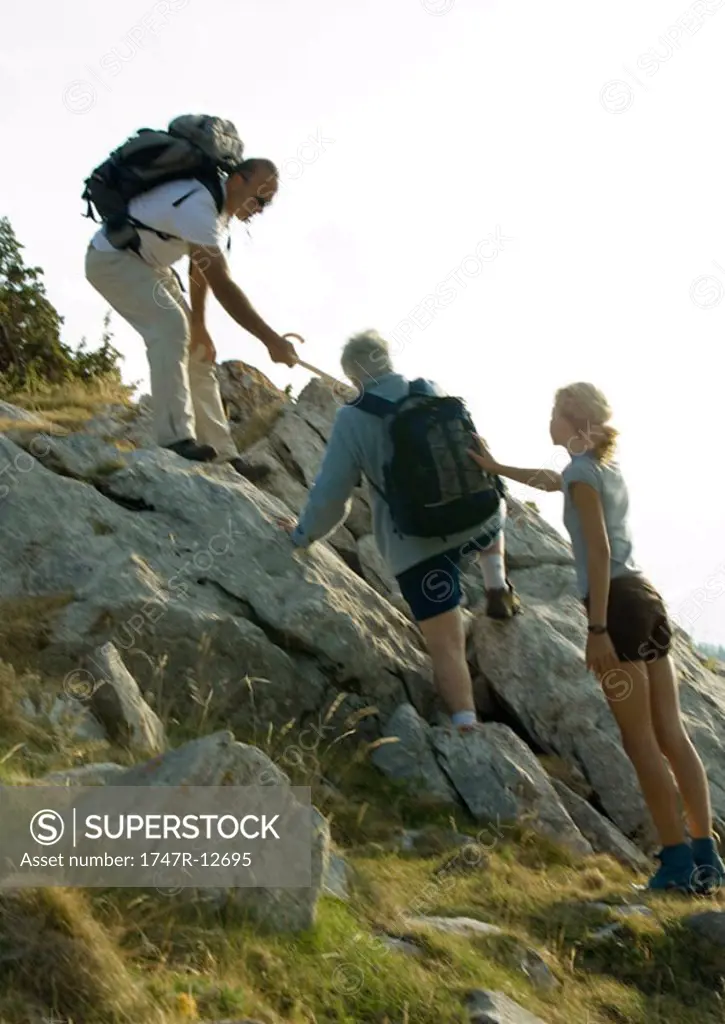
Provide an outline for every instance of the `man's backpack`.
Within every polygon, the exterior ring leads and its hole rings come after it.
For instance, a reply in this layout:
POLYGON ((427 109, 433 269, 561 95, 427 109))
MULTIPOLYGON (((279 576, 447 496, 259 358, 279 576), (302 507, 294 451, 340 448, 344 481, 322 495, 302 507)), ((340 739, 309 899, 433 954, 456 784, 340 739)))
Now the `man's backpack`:
POLYGON ((475 447, 476 428, 462 398, 435 396, 424 379, 410 382, 408 395, 395 402, 367 392, 350 404, 370 414, 389 419, 389 434, 392 445, 392 458, 384 469, 384 488, 383 492, 371 481, 388 505, 393 522, 399 534, 419 537, 445 537, 478 527, 497 512, 504 489, 501 478, 483 472, 470 457, 468 450, 475 447))
MULTIPOLYGON (((171 121, 166 131, 160 131, 144 128, 128 139, 94 170, 86 181, 82 198, 88 202, 87 216, 95 220, 93 208, 104 223, 107 239, 115 248, 139 250, 138 226, 153 231, 129 216, 128 205, 132 199, 159 185, 185 178, 198 179, 211 193, 220 213, 224 202, 223 175, 233 172, 243 161, 244 145, 233 123, 208 115, 183 115, 171 121)), ((163 238, 173 237, 156 231, 163 238)))

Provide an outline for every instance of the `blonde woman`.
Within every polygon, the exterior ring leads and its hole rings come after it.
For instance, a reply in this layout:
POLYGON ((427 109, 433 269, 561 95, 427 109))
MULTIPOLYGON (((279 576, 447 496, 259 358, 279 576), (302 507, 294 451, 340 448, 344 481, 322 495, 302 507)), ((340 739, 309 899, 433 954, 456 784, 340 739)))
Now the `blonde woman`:
POLYGON ((663 600, 635 563, 628 522, 628 491, 614 456, 617 432, 610 424, 611 409, 604 395, 591 384, 580 381, 557 391, 549 430, 553 444, 566 448, 572 459, 561 474, 547 470, 526 470, 499 464, 486 449, 482 455, 471 450, 471 457, 485 470, 546 491, 564 491, 564 523, 571 538, 579 592, 589 618, 586 665, 598 677, 620 729, 623 746, 633 764, 662 844, 658 869, 648 883, 649 889, 711 890, 725 883, 725 869, 712 833, 712 815, 709 788, 703 764, 686 731, 681 717, 675 668, 670 652, 671 626, 663 600), (679 810, 680 796, 686 812, 691 842, 679 810))

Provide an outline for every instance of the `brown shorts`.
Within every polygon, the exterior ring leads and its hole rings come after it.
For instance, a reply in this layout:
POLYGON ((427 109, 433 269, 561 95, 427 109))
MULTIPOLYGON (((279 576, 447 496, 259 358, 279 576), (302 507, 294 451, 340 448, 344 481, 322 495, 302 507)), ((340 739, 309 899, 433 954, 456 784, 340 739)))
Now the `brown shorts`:
MULTIPOLYGON (((652 662, 664 657, 670 652, 672 628, 662 596, 642 574, 628 574, 611 580, 609 594, 607 618, 608 632, 620 661, 639 661, 652 662)), ((583 601, 588 611, 589 601, 588 597, 583 601)))

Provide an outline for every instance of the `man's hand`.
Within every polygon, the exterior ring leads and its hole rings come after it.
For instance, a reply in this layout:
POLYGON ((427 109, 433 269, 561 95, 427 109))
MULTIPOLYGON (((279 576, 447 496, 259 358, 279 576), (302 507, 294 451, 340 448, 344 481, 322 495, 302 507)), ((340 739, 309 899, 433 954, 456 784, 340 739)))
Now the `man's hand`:
POLYGON ((216 360, 216 350, 212 340, 204 324, 192 325, 190 331, 190 347, 193 352, 200 352, 203 361, 214 363, 216 360))
POLYGON ((274 363, 282 363, 291 367, 299 361, 299 357, 294 346, 288 339, 291 337, 297 338, 300 342, 304 342, 303 338, 296 334, 286 334, 282 336, 276 336, 267 341, 266 344, 270 357, 274 363))

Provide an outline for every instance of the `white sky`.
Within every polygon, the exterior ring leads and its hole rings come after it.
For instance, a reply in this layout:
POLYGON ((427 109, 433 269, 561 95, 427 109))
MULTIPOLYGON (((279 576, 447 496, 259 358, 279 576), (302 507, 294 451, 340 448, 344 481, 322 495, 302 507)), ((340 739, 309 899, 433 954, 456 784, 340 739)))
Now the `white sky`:
MULTIPOLYGON (((234 230, 231 264, 238 281, 274 328, 305 335, 304 357, 336 375, 339 348, 351 332, 371 325, 399 340, 401 372, 432 377, 469 400, 477 424, 502 462, 551 466, 548 420, 553 391, 573 379, 590 379, 607 392, 624 435, 620 455, 631 489, 637 557, 670 602, 671 613, 700 640, 725 642, 725 555, 722 404, 724 391, 719 363, 725 318, 725 247, 722 189, 725 0, 593 4, 449 0, 128 0, 122 5, 75 0, 40 3, 5 5, 0 46, 1 214, 8 215, 31 263, 43 266, 50 298, 65 317, 65 341, 98 341, 105 305, 83 277, 84 250, 94 225, 81 217, 83 180, 97 163, 140 126, 161 127, 180 112, 210 112, 233 119, 246 141, 248 155, 267 155, 281 164, 284 187, 274 207, 254 224, 250 241, 241 225, 234 230), (432 316, 412 311, 447 278, 449 290, 432 316), (498 232, 504 239, 497 256, 485 240, 498 232), (467 260, 479 244, 488 261, 467 260)), ((270 364, 263 348, 216 307, 210 318, 220 360, 238 358, 254 363, 281 386, 302 387, 308 375, 270 364)), ((114 315, 115 344, 125 353, 125 379, 147 380, 143 342, 114 315)), ((515 488, 560 528, 562 498, 515 488)))

